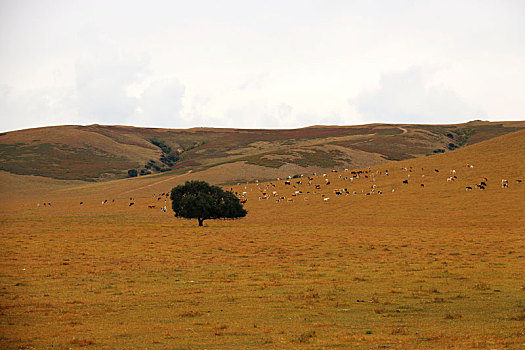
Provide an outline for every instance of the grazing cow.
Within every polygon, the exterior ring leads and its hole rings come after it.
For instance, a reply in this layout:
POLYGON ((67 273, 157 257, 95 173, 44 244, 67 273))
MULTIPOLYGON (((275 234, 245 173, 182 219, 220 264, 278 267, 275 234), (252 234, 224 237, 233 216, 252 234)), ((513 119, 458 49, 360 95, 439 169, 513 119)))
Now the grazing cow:
POLYGON ((482 181, 481 183, 480 181, 480 185, 485 186, 487 186, 486 182, 482 181))
POLYGON ((151 209, 155 208, 157 206, 153 205, 148 205, 148 208, 151 209))
POLYGON ((289 181, 285 181, 284 184, 287 185, 291 185, 291 182, 289 181))
POLYGON ((48 202, 48 206, 51 206, 51 204, 52 203, 48 202))
POLYGON ((439 170, 438 169, 434 169, 435 172, 438 173, 439 173, 439 170))
POLYGON ((508 188, 508 180, 506 179, 502 179, 501 184, 503 189, 504 188, 508 188))
POLYGON ((516 181, 515 179, 516 183, 522 183, 522 180, 520 179, 516 179, 516 181))
POLYGON ((422 187, 425 187, 425 185, 423 184, 419 185, 422 187))
POLYGON ((402 184, 403 183, 404 184, 408 184, 408 180, 403 180, 402 184))
POLYGON ((322 200, 326 201, 324 202, 329 201, 330 198, 327 197, 322 200))
POLYGON ((244 199, 240 200, 241 205, 242 204, 245 204, 247 201, 247 199, 244 199))
POLYGON ((470 186, 466 186, 465 190, 466 188, 466 191, 472 190, 472 187, 470 186))
POLYGON ((80 202, 80 205, 83 205, 83 202, 80 202))
POLYGON ((135 204, 136 203, 133 202, 129 203, 129 207, 133 206, 135 204))

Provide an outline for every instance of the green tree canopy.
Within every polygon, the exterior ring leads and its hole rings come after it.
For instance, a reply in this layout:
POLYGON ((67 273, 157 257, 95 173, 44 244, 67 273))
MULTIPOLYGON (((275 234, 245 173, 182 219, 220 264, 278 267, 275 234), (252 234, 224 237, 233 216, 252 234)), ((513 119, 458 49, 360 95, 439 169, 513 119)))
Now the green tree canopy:
POLYGON ((184 185, 180 185, 172 189, 171 194, 172 206, 176 217, 181 217, 189 219, 197 219, 200 227, 203 225, 204 220, 211 219, 233 219, 246 216, 247 212, 243 207, 239 199, 232 192, 226 191, 217 186, 213 186, 203 181, 187 181, 184 185))

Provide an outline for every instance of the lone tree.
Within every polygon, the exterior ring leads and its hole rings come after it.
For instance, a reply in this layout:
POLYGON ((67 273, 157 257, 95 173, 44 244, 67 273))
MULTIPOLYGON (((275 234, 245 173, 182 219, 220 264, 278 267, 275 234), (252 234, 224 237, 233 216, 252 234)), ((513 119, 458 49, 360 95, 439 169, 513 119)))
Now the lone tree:
POLYGON ((172 206, 176 217, 181 217, 189 219, 198 219, 199 226, 203 226, 204 220, 211 219, 233 219, 246 216, 247 212, 243 207, 239 199, 232 192, 226 191, 217 186, 213 186, 203 181, 187 181, 184 185, 180 185, 172 189, 171 194, 172 206))

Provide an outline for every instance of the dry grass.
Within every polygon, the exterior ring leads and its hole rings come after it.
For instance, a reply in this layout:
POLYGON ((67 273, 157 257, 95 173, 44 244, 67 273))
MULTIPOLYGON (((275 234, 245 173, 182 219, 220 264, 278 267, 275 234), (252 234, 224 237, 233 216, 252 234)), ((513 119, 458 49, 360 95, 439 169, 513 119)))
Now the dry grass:
POLYGON ((153 195, 166 190, 186 177, 164 182, 118 181, 35 193, 2 199, 0 273, 0 347, 5 348, 265 348, 350 348, 437 349, 450 348, 525 348, 523 316, 525 265, 524 185, 512 181, 525 178, 525 163, 516 161, 525 153, 525 133, 521 132, 439 156, 394 163, 372 169, 383 173, 349 182, 337 177, 348 173, 329 173, 329 187, 319 175, 309 187, 306 181, 294 188, 276 180, 270 190, 288 198, 296 189, 303 192, 292 201, 258 200, 263 183, 234 186, 234 191, 247 191, 249 216, 237 221, 207 221, 201 229, 192 221, 175 219, 172 215, 146 206, 160 203, 153 195), (486 190, 465 191, 465 186, 477 183, 485 176, 490 180, 486 190), (336 196, 333 189, 346 188, 359 194, 336 196), (456 169, 458 179, 451 183, 446 181, 451 169, 456 169), (364 195, 374 183, 383 194, 364 195), (500 178, 509 178, 509 188, 501 189, 500 178), (53 203, 51 207, 35 207, 44 201, 53 203), (414 181, 401 185, 409 173, 414 181), (135 206, 129 207, 129 196, 134 198, 135 206), (322 184, 321 190, 314 190, 315 183, 322 184), (412 172, 400 169, 412 166, 412 172), (426 187, 418 186, 422 178, 426 187))

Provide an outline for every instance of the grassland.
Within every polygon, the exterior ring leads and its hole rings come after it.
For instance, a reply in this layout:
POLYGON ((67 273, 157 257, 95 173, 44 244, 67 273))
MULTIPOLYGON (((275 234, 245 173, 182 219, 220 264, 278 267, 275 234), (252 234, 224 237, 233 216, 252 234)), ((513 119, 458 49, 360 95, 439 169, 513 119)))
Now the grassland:
MULTIPOLYGON (((10 175, 11 186, 2 186, 1 212, 0 297, 0 347, 5 348, 265 348, 518 349, 525 348, 525 185, 515 180, 525 180, 525 132, 519 131, 447 153, 375 166, 350 182, 351 172, 326 173, 330 186, 319 172, 310 186, 306 177, 295 188, 280 181, 240 184, 232 187, 237 193, 246 192, 248 217, 234 221, 206 221, 201 229, 194 222, 175 218, 158 210, 165 202, 157 196, 187 179, 198 178, 220 183, 218 172, 171 174, 90 184, 44 179, 10 175), (348 188, 349 195, 336 196, 334 190, 348 188), (485 191, 474 187, 482 181, 488 182, 485 191), (509 188, 501 189, 501 179, 509 179, 509 188), (452 170, 456 170, 457 180, 448 182, 452 170), (270 199, 260 199, 266 191, 270 199)), ((223 173, 234 169, 224 164, 223 173)))

